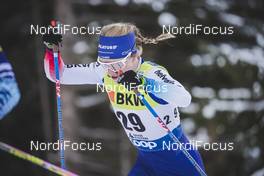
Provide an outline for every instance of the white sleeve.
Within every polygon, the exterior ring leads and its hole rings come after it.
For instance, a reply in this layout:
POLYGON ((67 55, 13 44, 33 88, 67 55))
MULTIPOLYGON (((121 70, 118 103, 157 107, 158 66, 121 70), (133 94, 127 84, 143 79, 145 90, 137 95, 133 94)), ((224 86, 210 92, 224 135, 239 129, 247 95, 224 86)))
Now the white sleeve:
MULTIPOLYGON (((62 59, 60 55, 59 57, 59 61, 60 79, 61 84, 71 85, 92 84, 103 84, 103 77, 105 73, 104 69, 102 67, 99 63, 95 62, 93 62, 89 64, 64 64, 62 59)), ((54 82, 55 80, 55 74, 53 56, 51 52, 47 50, 46 53, 44 61, 44 65, 45 73, 48 79, 54 82)))
POLYGON ((167 71, 158 67, 154 67, 146 76, 146 84, 150 85, 153 87, 158 87, 159 89, 156 88, 156 92, 152 89, 151 93, 155 95, 157 97, 161 99, 174 106, 181 107, 187 107, 191 102, 191 96, 189 92, 183 87, 183 85, 171 77, 167 71))
POLYGON ((64 65, 64 68, 62 72, 61 80, 61 84, 72 85, 91 84, 103 84, 103 80, 104 72, 103 68, 98 63, 94 62, 87 64, 68 64, 64 65))

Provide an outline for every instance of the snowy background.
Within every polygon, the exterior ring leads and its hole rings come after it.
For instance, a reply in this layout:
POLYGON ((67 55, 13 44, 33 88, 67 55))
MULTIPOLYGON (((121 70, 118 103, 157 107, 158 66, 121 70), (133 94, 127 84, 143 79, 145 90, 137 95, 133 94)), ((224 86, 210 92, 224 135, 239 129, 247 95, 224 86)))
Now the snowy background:
MULTIPOLYGON (((190 139, 208 142, 234 142, 234 151, 206 151, 200 149, 208 175, 219 176, 264 176, 264 44, 264 2, 260 0, 195 0, 191 1, 181 0, 72 0, 42 1, 38 0, 24 1, 15 1, 11 0, 1 2, 0 10, 1 14, 0 43, 3 47, 13 66, 22 94, 21 102, 16 109, 0 122, 0 140, 58 165, 58 153, 29 151, 30 140, 53 141, 57 139, 56 109, 54 85, 45 78, 43 67, 43 57, 44 51, 40 36, 30 35, 30 24, 46 25, 54 17, 66 24, 81 26, 99 26, 119 21, 135 23, 142 31, 145 36, 154 37, 162 33, 162 25, 186 26, 190 24, 202 24, 208 26, 234 26, 234 35, 177 35, 175 39, 164 42, 158 45, 147 45, 144 49, 143 57, 166 67, 172 76, 183 84, 193 97, 191 105, 187 108, 180 109, 183 127, 190 139)), ((106 95, 96 92, 95 86, 64 86, 62 90, 63 108, 63 114, 66 138, 75 141, 99 141, 103 143, 103 150, 99 152, 82 152, 66 151, 68 169, 82 175, 97 176, 124 176, 132 166, 135 160, 136 152, 125 135, 119 123, 112 112, 106 95)), ((97 36, 67 35, 63 36, 64 40, 62 54, 66 63, 88 63, 96 60, 97 36)), ((53 175, 38 167, 0 151, 0 163, 1 173, 6 176, 25 175, 53 175)))

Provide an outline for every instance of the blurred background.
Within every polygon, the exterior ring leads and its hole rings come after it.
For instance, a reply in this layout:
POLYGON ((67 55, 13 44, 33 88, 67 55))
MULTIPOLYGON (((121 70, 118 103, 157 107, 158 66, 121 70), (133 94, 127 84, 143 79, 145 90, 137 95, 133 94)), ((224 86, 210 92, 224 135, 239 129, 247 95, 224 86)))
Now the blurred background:
MULTIPOLYGON (((187 108, 180 109, 182 125, 190 139, 208 142, 234 142, 234 151, 211 151, 200 150, 208 175, 217 176, 264 176, 264 49, 264 2, 260 0, 116 0, 36 0, 22 1, 6 0, 1 2, 0 10, 1 14, 0 42, 13 67, 22 96, 18 105, 7 117, 0 121, 0 140, 59 166, 58 153, 51 151, 30 151, 30 141, 55 142, 58 138, 55 91, 54 84, 48 81, 45 76, 43 66, 44 48, 40 35, 30 35, 30 24, 47 25, 51 19, 57 19, 63 23, 78 26, 101 26, 114 22, 132 22, 140 28, 145 36, 154 37, 162 33, 162 25, 185 26, 192 24, 201 24, 209 26, 234 26, 234 35, 177 35, 176 38, 157 45, 148 45, 144 47, 143 57, 166 67, 172 76, 184 85, 193 97, 191 105, 187 108)), ((96 87, 91 85, 83 86, 62 86, 63 111, 65 138, 72 141, 102 142, 103 149, 99 152, 91 151, 66 151, 66 158, 68 169, 78 174, 88 176, 125 176, 133 165, 136 155, 136 151, 130 143, 117 119, 112 112, 106 94, 96 93, 96 87)), ((97 43, 98 35, 74 35, 67 33, 63 38, 62 56, 67 64, 88 63, 96 60, 97 43)), ((41 168, 30 163, 0 151, 0 161, 1 175, 7 176, 28 175, 54 175, 41 168)))

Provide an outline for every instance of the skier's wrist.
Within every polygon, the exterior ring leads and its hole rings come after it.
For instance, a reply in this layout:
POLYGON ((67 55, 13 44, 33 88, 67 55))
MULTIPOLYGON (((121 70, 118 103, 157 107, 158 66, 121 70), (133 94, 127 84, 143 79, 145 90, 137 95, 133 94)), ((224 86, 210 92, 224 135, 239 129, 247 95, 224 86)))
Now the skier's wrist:
POLYGON ((43 43, 46 49, 48 50, 52 50, 53 46, 53 44, 43 41, 43 43))

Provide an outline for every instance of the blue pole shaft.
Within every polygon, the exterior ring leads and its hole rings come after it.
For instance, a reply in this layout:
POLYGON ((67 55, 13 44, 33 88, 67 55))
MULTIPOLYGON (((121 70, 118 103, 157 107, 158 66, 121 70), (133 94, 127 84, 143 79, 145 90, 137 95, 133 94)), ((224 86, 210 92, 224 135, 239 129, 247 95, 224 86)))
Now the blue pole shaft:
POLYGON ((54 62, 55 67, 56 83, 56 89, 57 103, 57 107, 58 125, 59 133, 60 151, 60 160, 61 168, 66 169, 65 162, 64 145, 64 135, 63 124, 62 115, 61 106, 60 89, 60 81, 58 57, 58 48, 53 50, 54 62))
POLYGON ((135 89, 134 91, 139 98, 147 108, 153 116, 153 117, 157 119, 158 123, 165 129, 174 142, 181 146, 182 151, 184 155, 188 158, 191 163, 196 169, 198 173, 202 176, 207 176, 205 172, 203 170, 195 160, 182 145, 178 138, 177 138, 167 126, 162 120, 144 97, 139 91, 135 89))

